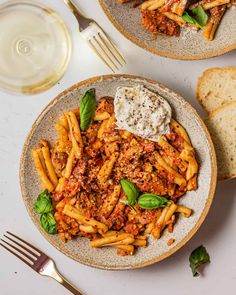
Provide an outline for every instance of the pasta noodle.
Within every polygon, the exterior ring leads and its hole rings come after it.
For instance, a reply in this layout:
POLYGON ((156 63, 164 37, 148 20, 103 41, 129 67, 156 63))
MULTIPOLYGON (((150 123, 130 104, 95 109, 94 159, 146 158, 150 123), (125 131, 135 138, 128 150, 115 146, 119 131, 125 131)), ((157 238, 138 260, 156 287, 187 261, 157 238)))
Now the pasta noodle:
POLYGON ((164 15, 170 19, 174 21, 180 26, 185 26, 186 24, 186 22, 178 15, 174 13, 170 12, 165 12, 164 15))
POLYGON ((117 234, 109 236, 107 236, 103 238, 94 240, 90 243, 92 247, 101 247, 109 245, 119 245, 117 244, 123 245, 127 244, 125 245, 132 244, 134 241, 134 237, 131 235, 127 235, 125 232, 124 234, 120 233, 122 234, 117 234))
POLYGON ((135 241, 133 243, 134 246, 142 247, 146 247, 147 245, 147 241, 142 239, 135 239, 135 241))
POLYGON ((61 115, 63 116, 60 116, 59 121, 60 121, 60 125, 62 125, 68 132, 69 128, 69 127, 66 116, 65 115, 61 115))
POLYGON ((59 181, 55 190, 58 192, 63 192, 63 191, 65 187, 65 177, 61 177, 59 180, 59 181))
POLYGON ((50 155, 49 148, 47 147, 42 147, 42 152, 45 162, 46 167, 48 172, 49 177, 54 186, 56 186, 58 182, 58 180, 53 166, 52 163, 50 155))
POLYGON ((171 8, 171 11, 175 13, 179 16, 182 16, 187 5, 188 1, 186 0, 180 0, 179 2, 175 3, 174 4, 171 8))
POLYGON ((100 121, 108 119, 110 116, 111 115, 107 112, 96 112, 94 118, 95 121, 100 121))
POLYGON ((177 185, 182 186, 186 185, 186 181, 182 175, 181 175, 177 172, 170 166, 164 161, 158 152, 155 152, 154 155, 156 161, 154 163, 157 169, 158 170, 162 168, 164 169, 172 175, 174 179, 174 183, 179 184, 177 185))
POLYGON ((36 150, 32 150, 32 154, 34 162, 35 167, 42 182, 44 187, 50 192, 52 192, 54 188, 54 186, 48 178, 46 172, 43 167, 40 160, 39 156, 36 150))
MULTIPOLYGON (((221 5, 220 8, 221 9, 216 12, 218 13, 212 14, 211 12, 211 14, 205 27, 204 26, 203 36, 208 40, 213 40, 215 33, 222 18, 226 10, 226 5, 221 5)), ((214 9, 218 7, 215 7, 211 9, 214 9)))
POLYGON ((67 121, 69 126, 71 141, 72 141, 72 145, 74 152, 75 158, 80 158, 82 153, 83 144, 81 136, 80 130, 77 119, 74 113, 72 112, 70 112, 66 114, 67 121))
POLYGON ((112 169, 114 165, 117 158, 117 155, 111 155, 111 157, 107 160, 104 163, 99 172, 97 177, 99 182, 101 186, 106 186, 107 184, 107 180, 109 177, 112 171, 112 169))
POLYGON ((191 216, 192 210, 186 207, 181 205, 177 205, 176 213, 177 212, 178 212, 182 214, 186 217, 187 217, 187 218, 191 216))
POLYGON ((164 149, 166 156, 168 162, 170 162, 171 166, 176 168, 174 169, 177 170, 177 165, 182 172, 186 171, 188 165, 187 164, 185 161, 182 161, 180 154, 174 147, 169 144, 167 140, 162 136, 161 135, 160 141, 159 139, 158 143, 162 149, 164 149))
POLYGON ((110 215, 119 199, 120 194, 121 190, 121 186, 120 185, 116 185, 114 188, 114 190, 106 199, 103 204, 101 208, 100 215, 105 217, 106 218, 110 215))
POLYGON ((165 2, 164 0, 157 0, 153 2, 148 8, 148 10, 155 10, 161 7, 165 2))
POLYGON ((120 245, 116 246, 112 246, 114 247, 124 251, 128 253, 128 255, 133 255, 134 253, 134 246, 132 245, 120 245))
POLYGON ((173 119, 171 121, 171 126, 174 132, 175 132, 183 138, 187 143, 191 144, 190 141, 189 137, 186 131, 178 122, 173 119))
POLYGON ((46 166, 44 158, 42 151, 42 149, 41 148, 37 148, 36 150, 38 154, 38 156, 40 160, 42 166, 44 170, 45 172, 46 170, 46 166))
POLYGON ((183 150, 180 155, 181 158, 185 160, 189 163, 186 173, 186 180, 188 180, 192 178, 193 176, 197 174, 198 170, 198 165, 193 153, 194 152, 188 152, 190 151, 183 150))
POLYGON ((67 141, 68 137, 68 134, 66 129, 63 125, 57 124, 56 123, 55 128, 59 134, 60 135, 60 139, 63 141, 67 141))
POLYGON ((203 7, 205 10, 212 9, 210 8, 216 7, 221 5, 230 3, 230 0, 216 0, 214 1, 208 2, 203 5, 203 7))
POLYGON ((90 225, 80 225, 79 227, 82 232, 89 233, 96 233, 96 230, 90 225))
POLYGON ((65 205, 63 212, 64 214, 69 216, 75 219, 84 224, 89 225, 90 225, 96 228, 102 232, 106 232, 108 229, 106 225, 95 220, 96 219, 89 218, 81 214, 79 210, 74 207, 67 205, 65 205))
POLYGON ((165 208, 162 211, 162 212, 160 216, 157 220, 156 225, 155 223, 154 227, 152 231, 152 234, 155 239, 159 239, 161 235, 161 233, 163 229, 165 226, 165 217, 168 210, 169 209, 165 208))
POLYGON ((164 220, 166 225, 168 222, 171 218, 175 212, 177 208, 177 205, 173 203, 172 203, 170 207, 169 207, 165 216, 165 219, 164 220))
POLYGON ((62 174, 65 178, 69 178, 71 174, 73 166, 73 163, 75 159, 74 149, 73 151, 72 149, 67 160, 66 167, 64 171, 63 170, 62 174))

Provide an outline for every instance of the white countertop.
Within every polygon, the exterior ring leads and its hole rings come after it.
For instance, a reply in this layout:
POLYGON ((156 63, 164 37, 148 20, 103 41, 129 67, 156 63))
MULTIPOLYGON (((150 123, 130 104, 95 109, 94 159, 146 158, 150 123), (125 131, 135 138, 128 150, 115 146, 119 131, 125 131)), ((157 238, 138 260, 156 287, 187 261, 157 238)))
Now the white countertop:
MULTIPOLYGON (((113 272, 94 269, 80 264, 68 258, 56 250, 45 240, 34 226, 26 211, 21 196, 18 178, 19 160, 23 143, 35 119, 45 105, 61 91, 77 82, 93 76, 110 73, 86 46, 77 32, 76 23, 62 1, 49 0, 43 1, 58 9, 70 25, 73 33, 74 45, 74 52, 71 64, 64 78, 54 87, 43 94, 31 97, 10 95, 0 92, 0 197, 1 202, 0 217, 0 237, 8 230, 18 234, 44 251, 54 259, 60 271, 87 295, 111 295, 130 294, 141 295, 145 294, 176 295, 196 295, 203 294, 212 295, 231 294, 235 293, 236 277, 236 237, 235 233, 236 223, 236 179, 218 184, 214 201, 208 217, 198 232, 187 245, 170 257, 159 263, 141 270, 113 272), (211 257, 211 263, 205 268, 204 275, 199 278, 193 278, 188 264, 188 259, 190 252, 201 244, 205 245, 211 257)), ((200 107, 195 99, 197 79, 206 68, 217 67, 236 65, 236 51, 232 52, 223 56, 201 61, 179 61, 159 57, 147 52, 128 41, 114 28, 104 14, 97 1, 93 0, 82 0, 78 2, 87 15, 94 18, 116 42, 124 53, 128 63, 122 72, 142 76, 156 80, 165 84, 182 95, 200 112, 200 107)), ((52 279, 41 277, 2 248, 0 248, 0 295, 11 295, 15 294, 26 295, 49 295, 53 294, 62 295, 71 294, 52 279)))

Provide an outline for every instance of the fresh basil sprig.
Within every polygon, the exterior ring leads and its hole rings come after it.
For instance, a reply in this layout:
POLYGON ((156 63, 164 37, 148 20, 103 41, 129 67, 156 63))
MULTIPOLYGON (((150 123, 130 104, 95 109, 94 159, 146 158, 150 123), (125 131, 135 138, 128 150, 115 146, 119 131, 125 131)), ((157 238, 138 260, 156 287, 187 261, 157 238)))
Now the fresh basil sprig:
POLYGON ((34 205, 34 208, 37 213, 41 214, 40 219, 40 223, 42 227, 47 233, 51 234, 55 234, 57 231, 56 221, 55 220, 52 213, 53 208, 51 198, 51 196, 47 189, 43 191, 43 192, 39 194, 37 199, 34 205))
POLYGON ((52 211, 52 205, 49 192, 47 191, 49 190, 46 190, 44 191, 38 195, 38 197, 34 205, 34 208, 36 212, 40 214, 47 213, 52 211))
POLYGON ((126 179, 122 179, 121 181, 121 185, 123 190, 127 197, 127 199, 121 199, 120 201, 125 204, 132 207, 133 206, 134 206, 136 202, 139 195, 139 191, 136 185, 130 181, 126 179))
POLYGON ((210 257, 205 247, 201 245, 192 252, 189 258, 190 265, 192 272, 193 276, 195 277, 200 275, 198 271, 198 267, 202 265, 203 264, 210 262, 210 257))
POLYGON ((86 131, 89 127, 94 117, 95 112, 96 108, 96 104, 95 89, 92 88, 86 92, 80 102, 80 126, 81 130, 86 131))
POLYGON ((165 198, 155 194, 151 194, 147 193, 140 196, 139 197, 140 193, 139 190, 135 184, 130 181, 126 179, 122 179, 121 182, 121 186, 127 197, 127 199, 120 199, 120 203, 121 202, 127 205, 133 209, 133 207, 137 201, 139 206, 139 207, 143 209, 152 209, 161 208, 169 205, 170 201, 169 200, 165 198))
POLYGON ((41 225, 44 230, 48 233, 51 234, 55 234, 57 231, 56 222, 51 212, 47 213, 45 213, 41 215, 40 220, 41 225))
POLYGON ((183 16, 182 14, 182 19, 186 21, 188 23, 196 25, 201 28, 202 28, 206 25, 208 20, 208 16, 207 14, 201 5, 199 5, 199 6, 195 8, 190 11, 184 11, 183 16))
POLYGON ((167 199, 158 195, 154 194, 144 194, 139 197, 138 202, 139 206, 144 209, 155 209, 164 207, 169 205, 170 203, 171 202, 167 199))

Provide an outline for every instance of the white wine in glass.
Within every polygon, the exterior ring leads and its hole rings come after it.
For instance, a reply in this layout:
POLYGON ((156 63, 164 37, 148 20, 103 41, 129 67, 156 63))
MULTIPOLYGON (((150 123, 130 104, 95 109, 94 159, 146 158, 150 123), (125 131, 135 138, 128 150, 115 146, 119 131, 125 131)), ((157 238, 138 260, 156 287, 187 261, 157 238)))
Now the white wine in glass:
POLYGON ((0 87, 12 91, 29 95, 39 93, 48 89, 58 82, 65 72, 70 60, 72 48, 70 32, 62 19, 56 12, 40 3, 32 1, 13 1, 4 2, 0 7, 0 87))

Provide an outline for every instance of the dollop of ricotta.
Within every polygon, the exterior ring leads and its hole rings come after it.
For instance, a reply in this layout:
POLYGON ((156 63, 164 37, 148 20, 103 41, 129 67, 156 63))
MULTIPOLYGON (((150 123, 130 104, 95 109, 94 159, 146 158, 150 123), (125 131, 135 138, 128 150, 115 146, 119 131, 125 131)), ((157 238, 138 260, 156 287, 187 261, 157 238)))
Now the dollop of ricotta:
POLYGON ((126 130, 141 137, 155 141, 159 141, 160 135, 164 134, 169 133, 170 129, 169 125, 171 120, 172 113, 171 108, 168 102, 162 97, 158 94, 148 89, 142 85, 131 87, 118 87, 116 93, 114 101, 115 114, 116 116, 118 129, 126 130))

